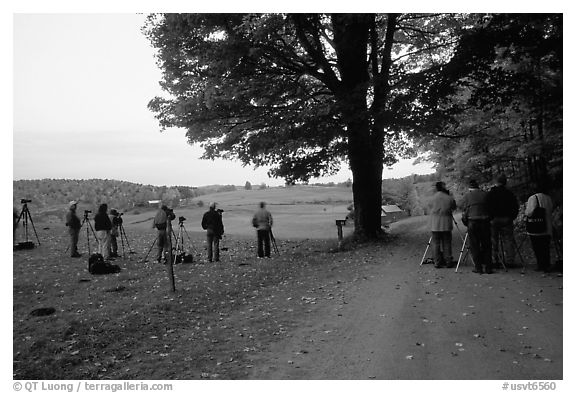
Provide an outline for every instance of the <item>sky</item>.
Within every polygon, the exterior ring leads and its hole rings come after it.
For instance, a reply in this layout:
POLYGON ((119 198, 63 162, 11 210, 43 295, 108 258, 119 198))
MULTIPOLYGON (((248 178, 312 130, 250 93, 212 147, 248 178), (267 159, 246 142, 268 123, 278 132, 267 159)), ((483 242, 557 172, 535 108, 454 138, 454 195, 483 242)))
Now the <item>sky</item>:
MULTIPOLYGON (((244 167, 236 161, 214 160, 200 160, 201 147, 188 145, 184 129, 172 129, 162 132, 147 104, 153 97, 166 94, 160 90, 161 71, 156 65, 154 51, 141 31, 146 15, 131 13, 15 13, 13 20, 13 179, 70 178, 79 179, 96 178, 124 180, 142 184, 199 186, 213 184, 230 184, 243 185, 247 180, 254 184, 282 185, 283 179, 273 179, 266 176, 267 168, 244 167)), ((390 169, 384 169, 384 177, 397 177, 433 172, 431 164, 412 165, 412 160, 404 160, 390 169)), ((343 170, 336 176, 311 180, 311 182, 343 182, 352 176, 345 163, 343 170)))

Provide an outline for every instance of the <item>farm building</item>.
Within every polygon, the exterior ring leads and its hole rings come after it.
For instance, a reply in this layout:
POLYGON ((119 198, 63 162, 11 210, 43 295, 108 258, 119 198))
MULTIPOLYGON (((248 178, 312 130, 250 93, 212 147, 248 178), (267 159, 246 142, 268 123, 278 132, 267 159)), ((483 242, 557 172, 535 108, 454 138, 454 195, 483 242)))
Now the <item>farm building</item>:
POLYGON ((387 225, 391 223, 395 222, 403 218, 406 218, 407 216, 406 212, 401 209, 396 205, 381 205, 381 221, 382 225, 387 225))
POLYGON ((161 200, 149 200, 148 202, 149 206, 155 207, 159 207, 162 202, 161 200))

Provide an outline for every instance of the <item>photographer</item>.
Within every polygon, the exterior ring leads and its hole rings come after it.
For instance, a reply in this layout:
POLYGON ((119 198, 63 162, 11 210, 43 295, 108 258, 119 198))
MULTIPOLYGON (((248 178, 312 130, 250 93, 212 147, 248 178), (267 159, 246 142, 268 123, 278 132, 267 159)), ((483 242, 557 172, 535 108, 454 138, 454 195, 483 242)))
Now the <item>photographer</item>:
POLYGON ((71 257, 76 258, 82 256, 78 251, 77 247, 81 225, 81 221, 76 214, 77 202, 75 201, 69 201, 69 210, 66 215, 66 219, 65 224, 68 228, 70 239, 70 243, 71 257))
POLYGON ((94 227, 96 232, 96 236, 98 241, 98 253, 106 260, 110 260, 110 232, 112 228, 112 223, 107 213, 108 206, 105 203, 100 205, 97 213, 94 218, 94 227))
POLYGON ((157 262, 162 263, 163 253, 165 251, 167 252, 170 246, 171 226, 168 221, 172 221, 175 217, 173 210, 168 208, 166 205, 162 205, 156 214, 153 221, 153 228, 157 229, 157 245, 158 249, 157 258, 157 262))
POLYGON ((110 240, 111 250, 110 257, 115 258, 119 257, 117 252, 118 248, 117 238, 119 235, 120 227, 122 224, 121 212, 120 214, 116 209, 111 209, 110 213, 112 225, 112 228, 110 232, 110 240))
POLYGON ((266 202, 260 202, 259 207, 252 219, 252 225, 257 231, 257 253, 259 259, 264 257, 269 258, 271 257, 270 247, 271 245, 271 237, 270 237, 273 220, 271 213, 266 208, 266 202))
POLYGON ((212 202, 209 207, 209 209, 203 216, 201 225, 204 230, 207 230, 208 256, 208 261, 210 262, 214 261, 219 263, 219 243, 224 233, 224 228, 221 214, 222 210, 216 211, 216 203, 212 202))
POLYGON ((434 267, 439 268, 446 267, 451 268, 455 265, 452 254, 452 240, 453 218, 452 214, 456 207, 456 202, 447 189, 444 182, 439 181, 435 183, 434 188, 435 192, 431 200, 430 205, 429 225, 432 237, 434 248, 434 267))

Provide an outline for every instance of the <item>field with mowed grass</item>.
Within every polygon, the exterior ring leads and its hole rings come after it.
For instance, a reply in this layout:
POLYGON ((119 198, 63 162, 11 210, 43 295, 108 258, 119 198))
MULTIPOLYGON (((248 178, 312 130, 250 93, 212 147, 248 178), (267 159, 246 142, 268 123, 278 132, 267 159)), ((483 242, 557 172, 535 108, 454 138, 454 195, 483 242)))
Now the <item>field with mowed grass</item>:
MULTIPOLYGON (((241 190, 204 195, 193 199, 184 206, 174 208, 176 216, 187 218, 184 222, 185 229, 189 232, 204 232, 200 226, 202 217, 211 202, 216 202, 219 209, 224 209, 223 218, 226 234, 231 234, 245 236, 251 236, 255 233, 251 225, 251 219, 261 201, 267 202, 267 208, 273 216, 274 222, 273 232, 277 238, 294 239, 330 239, 338 237, 335 221, 345 219, 348 212, 347 208, 352 202, 351 188, 335 187, 294 186, 283 188, 270 188, 262 190, 241 190)), ((128 212, 124 217, 126 228, 132 227, 142 229, 151 228, 155 210, 148 209, 136 215, 128 212)), ((344 229, 346 235, 354 229, 347 225, 344 229)))

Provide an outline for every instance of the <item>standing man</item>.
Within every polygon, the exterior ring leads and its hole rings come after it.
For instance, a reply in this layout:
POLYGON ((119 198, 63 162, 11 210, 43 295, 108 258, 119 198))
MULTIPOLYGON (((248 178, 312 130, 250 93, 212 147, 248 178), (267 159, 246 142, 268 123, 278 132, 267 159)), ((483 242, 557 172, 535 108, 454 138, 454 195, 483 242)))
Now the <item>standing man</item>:
POLYGON ((262 258, 264 257, 271 258, 270 245, 271 240, 270 237, 270 233, 273 223, 273 219, 271 214, 266 208, 266 202, 260 202, 259 206, 260 206, 259 210, 255 213, 253 217, 252 222, 253 227, 257 229, 257 233, 258 249, 257 247, 258 258, 262 258))
POLYGON ((172 221, 175 217, 174 213, 165 205, 162 205, 155 216, 153 222, 153 228, 157 229, 157 262, 160 263, 162 262, 163 254, 164 251, 167 251, 170 246, 170 237, 171 235, 170 230, 171 226, 168 224, 168 220, 172 221))
POLYGON ((469 184, 469 192, 464 196, 463 203, 463 208, 462 221, 468 228, 468 235, 470 242, 470 247, 473 260, 475 267, 473 272, 481 274, 485 271, 488 275, 492 273, 490 218, 487 201, 487 193, 479 189, 478 183, 472 179, 469 184))
POLYGON ((118 211, 115 209, 111 209, 110 214, 110 219, 112 223, 112 228, 110 232, 110 241, 111 249, 110 258, 118 258, 118 247, 117 238, 119 235, 119 227, 122 222, 122 218, 120 217, 118 211))
POLYGON ((435 267, 438 268, 446 267, 450 268, 454 266, 452 254, 452 240, 453 218, 452 214, 456 207, 455 201, 446 188, 444 182, 437 182, 435 185, 435 193, 432 199, 430 209, 430 229, 432 233, 432 238, 434 246, 434 253, 435 267))
POLYGON ((219 263, 219 242, 224 232, 224 228, 221 214, 216 209, 216 203, 212 202, 209 206, 209 209, 203 216, 201 224, 202 228, 207 231, 208 259, 208 263, 214 261, 219 263))
POLYGON ((497 177, 497 185, 488 192, 487 201, 490 215, 492 216, 490 224, 491 232, 492 256, 495 266, 499 266, 499 246, 502 245, 502 251, 504 252, 505 264, 509 267, 514 267, 515 251, 514 234, 513 223, 518 214, 519 206, 516 198, 512 192, 506 187, 507 179, 505 175, 502 174, 497 177))
POLYGON ((77 246, 78 242, 81 225, 80 220, 76 214, 77 202, 75 201, 69 201, 69 210, 66 215, 66 220, 65 224, 68 228, 70 239, 70 243, 71 257, 76 258, 82 256, 78 252, 77 246))
POLYGON ((536 193, 530 196, 527 201, 525 213, 527 217, 533 217, 538 209, 540 212, 540 218, 541 223, 538 228, 529 227, 528 224, 526 229, 530 239, 537 263, 536 271, 542 271, 547 273, 551 271, 550 252, 553 233, 553 222, 552 218, 553 202, 551 198, 548 194, 548 182, 542 179, 537 186, 536 193))
POLYGON ((106 261, 110 259, 110 232, 112 228, 112 223, 108 215, 107 207, 109 207, 105 203, 100 205, 97 213, 94 218, 94 228, 96 232, 96 236, 98 241, 98 251, 106 261))

